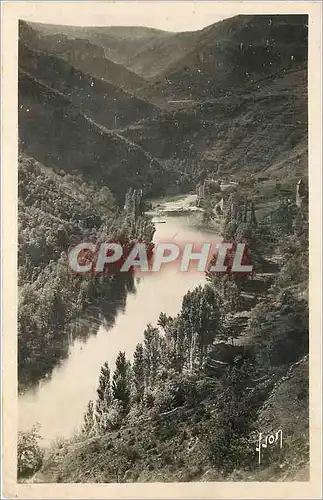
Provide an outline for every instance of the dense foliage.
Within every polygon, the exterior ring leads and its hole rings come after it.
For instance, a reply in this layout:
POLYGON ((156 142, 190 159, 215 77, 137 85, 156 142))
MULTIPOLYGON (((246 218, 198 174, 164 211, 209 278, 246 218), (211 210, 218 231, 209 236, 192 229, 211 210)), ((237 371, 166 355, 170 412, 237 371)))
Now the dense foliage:
POLYGON ((44 450, 40 446, 40 436, 38 432, 39 428, 35 426, 29 431, 19 431, 18 435, 17 450, 17 472, 19 477, 27 477, 33 474, 41 467, 43 459, 44 454, 44 450))
MULTIPOLYGON (((134 282, 131 274, 97 277, 73 275, 67 266, 67 253, 70 247, 82 241, 97 242, 112 239, 118 239, 129 245, 137 238, 150 241, 154 231, 152 224, 137 211, 140 200, 136 191, 130 190, 127 196, 128 205, 123 212, 115 206, 112 194, 106 186, 99 188, 93 185, 84 183, 80 178, 62 173, 58 176, 22 153, 19 159, 19 219, 18 236, 19 240, 18 259, 19 288, 18 327, 18 362, 19 380, 21 385, 34 381, 48 373, 57 362, 67 355, 70 337, 82 333, 82 320, 91 309, 93 317, 102 318, 110 324, 118 310, 124 306, 127 292, 134 290, 134 282)), ((92 323, 92 329, 98 325, 92 323)))

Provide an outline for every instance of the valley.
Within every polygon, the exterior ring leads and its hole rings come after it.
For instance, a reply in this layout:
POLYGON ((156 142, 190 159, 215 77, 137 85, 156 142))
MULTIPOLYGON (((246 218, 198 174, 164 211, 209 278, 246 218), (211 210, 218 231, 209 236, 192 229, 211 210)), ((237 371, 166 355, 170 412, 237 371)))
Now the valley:
POLYGON ((20 438, 19 480, 32 482, 271 481, 307 480, 309 472, 308 357, 308 216, 307 15, 253 15, 232 17, 193 32, 173 33, 145 27, 95 27, 61 26, 19 21, 19 255, 18 355, 20 438), (70 247, 81 242, 121 241, 129 250, 137 240, 150 244, 160 240, 201 242, 211 239, 246 243, 254 268, 252 276, 167 273, 142 278, 134 273, 112 276, 72 276, 68 267, 67 256, 70 247), (256 466, 255 437, 260 428, 269 433, 283 426, 285 448, 266 452, 261 467, 256 466), (34 453, 24 456, 24 446, 32 440, 34 453), (44 439, 45 448, 39 447, 39 433, 44 439))

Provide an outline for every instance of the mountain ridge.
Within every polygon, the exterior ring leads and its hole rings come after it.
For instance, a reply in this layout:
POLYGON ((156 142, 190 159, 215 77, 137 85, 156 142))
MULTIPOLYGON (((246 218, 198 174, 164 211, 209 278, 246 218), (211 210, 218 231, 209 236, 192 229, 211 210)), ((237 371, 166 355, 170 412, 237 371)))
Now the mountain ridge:
POLYGON ((64 35, 43 35, 35 30, 27 23, 19 20, 19 38, 25 45, 30 46, 64 59, 71 64, 78 70, 83 71, 90 74, 94 77, 105 80, 126 90, 132 91, 144 84, 145 80, 126 68, 122 64, 118 64, 106 58, 103 47, 96 45, 85 39, 71 39, 64 35))
POLYGON ((169 58, 179 59, 183 53, 187 50, 186 43, 190 48, 194 43, 197 32, 183 32, 175 33, 152 28, 134 27, 80 27, 51 25, 49 28, 47 25, 36 23, 27 23, 46 36, 53 35, 63 35, 72 38, 76 36, 88 40, 104 48, 108 57, 116 63, 122 64, 139 75, 145 78, 152 78, 162 70, 169 64, 169 58))
POLYGON ((253 90, 258 80, 284 70, 307 64, 307 27, 308 19, 306 15, 286 15, 279 16, 261 15, 257 16, 245 15, 240 15, 209 26, 200 31, 191 50, 178 61, 169 66, 145 87, 138 89, 138 95, 144 95, 149 99, 151 95, 158 93, 167 99, 194 99, 199 100, 224 95, 243 90, 253 90))
POLYGON ((19 67, 32 74, 38 79, 48 84, 51 88, 55 88, 65 95, 94 119, 108 128, 116 128, 117 124, 123 126, 137 121, 143 118, 152 118, 158 114, 158 108, 151 104, 106 81, 101 80, 76 69, 67 61, 37 49, 33 49, 19 42, 19 67))

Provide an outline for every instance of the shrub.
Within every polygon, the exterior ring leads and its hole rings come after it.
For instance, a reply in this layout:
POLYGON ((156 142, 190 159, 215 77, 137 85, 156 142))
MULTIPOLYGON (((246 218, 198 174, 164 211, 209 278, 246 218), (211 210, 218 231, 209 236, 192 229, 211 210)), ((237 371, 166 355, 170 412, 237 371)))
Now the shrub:
POLYGON ((39 445, 39 441, 41 438, 39 434, 39 425, 34 425, 31 430, 27 431, 21 431, 18 433, 17 454, 17 469, 18 477, 27 477, 33 474, 38 470, 39 470, 43 462, 44 452, 39 445))
POLYGON ((280 302, 274 304, 270 302, 264 303, 256 307, 250 326, 255 338, 254 349, 259 365, 264 368, 284 365, 295 361, 308 352, 308 306, 306 301, 297 299, 285 291, 281 296, 280 302))
POLYGON ((109 407, 107 411, 101 415, 100 422, 100 427, 105 431, 116 430, 121 426, 124 416, 123 407, 121 403, 117 401, 113 401, 113 402, 109 407))
POLYGON ((218 431, 210 441, 208 447, 209 457, 213 465, 225 474, 229 473, 236 469, 240 470, 249 468, 254 462, 254 447, 247 437, 243 436, 237 436, 232 433, 230 429, 223 428, 218 430, 218 431))

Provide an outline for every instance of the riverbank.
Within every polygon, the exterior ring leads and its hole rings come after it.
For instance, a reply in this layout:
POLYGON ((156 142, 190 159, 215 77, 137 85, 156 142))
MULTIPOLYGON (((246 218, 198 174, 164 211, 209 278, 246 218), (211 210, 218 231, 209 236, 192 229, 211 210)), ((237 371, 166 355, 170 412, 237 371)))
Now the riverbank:
POLYGON ((198 196, 194 193, 189 193, 186 195, 179 195, 169 196, 164 199, 162 198, 147 201, 151 208, 145 213, 160 223, 164 215, 172 217, 181 216, 185 216, 191 226, 202 231, 219 234, 221 231, 222 221, 221 217, 214 216, 206 221, 204 215, 205 212, 203 208, 197 206, 198 196))

